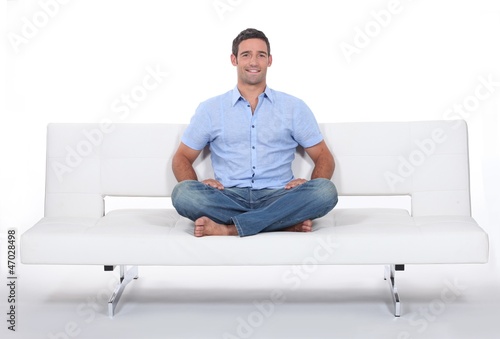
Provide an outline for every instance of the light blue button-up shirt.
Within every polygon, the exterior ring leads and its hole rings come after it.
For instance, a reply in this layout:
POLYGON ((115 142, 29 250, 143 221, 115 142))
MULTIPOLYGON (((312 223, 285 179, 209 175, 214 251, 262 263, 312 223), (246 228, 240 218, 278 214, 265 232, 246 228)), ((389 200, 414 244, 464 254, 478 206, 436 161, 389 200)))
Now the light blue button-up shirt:
POLYGON ((296 147, 300 145, 305 148, 316 145, 323 140, 313 113, 303 101, 290 95, 267 88, 259 97, 258 104, 253 115, 249 102, 242 97, 236 86, 232 91, 210 99, 200 104, 182 138, 182 142, 192 149, 201 150, 209 143, 212 163, 216 179, 226 187, 250 187, 254 189, 273 188, 282 188, 294 178, 291 167, 295 154, 296 147))

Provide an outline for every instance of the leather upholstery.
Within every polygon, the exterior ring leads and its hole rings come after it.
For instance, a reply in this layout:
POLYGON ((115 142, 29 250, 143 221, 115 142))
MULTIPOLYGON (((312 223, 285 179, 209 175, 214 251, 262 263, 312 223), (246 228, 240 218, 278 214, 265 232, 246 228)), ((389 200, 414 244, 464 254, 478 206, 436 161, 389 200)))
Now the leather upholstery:
MULTIPOLYGON (((312 233, 291 233, 285 232, 265 233, 246 238, 230 237, 209 237, 197 238, 192 235, 192 222, 177 215, 175 210, 132 209, 111 211, 104 217, 104 196, 168 197, 176 183, 171 169, 171 159, 186 125, 168 124, 116 124, 105 128, 97 124, 52 124, 48 125, 45 215, 39 222, 21 236, 21 260, 27 264, 168 265, 274 265, 301 264, 305 261, 320 264, 386 264, 483 263, 488 261, 488 236, 471 216, 469 183, 467 129, 465 122, 432 121, 428 122, 381 122, 320 124, 324 136, 336 160, 336 170, 333 179, 340 196, 370 196, 411 195, 411 216, 406 210, 376 208, 334 209, 329 215, 315 221, 312 233)), ((293 166, 297 177, 309 177, 313 165, 300 148, 293 166)), ((196 169, 200 178, 212 177, 208 150, 196 161, 196 169)))

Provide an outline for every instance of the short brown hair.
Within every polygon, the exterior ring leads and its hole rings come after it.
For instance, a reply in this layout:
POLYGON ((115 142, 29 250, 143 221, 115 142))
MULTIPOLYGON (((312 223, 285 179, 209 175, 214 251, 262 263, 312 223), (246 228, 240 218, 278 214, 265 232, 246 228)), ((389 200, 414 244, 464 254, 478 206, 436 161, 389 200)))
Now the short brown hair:
POLYGON ((268 39, 265 34, 261 31, 252 28, 248 28, 241 32, 239 34, 233 41, 232 48, 232 54, 236 56, 237 56, 239 47, 239 44, 243 41, 249 39, 253 39, 255 38, 263 40, 266 43, 268 51, 268 55, 270 55, 270 44, 268 39))

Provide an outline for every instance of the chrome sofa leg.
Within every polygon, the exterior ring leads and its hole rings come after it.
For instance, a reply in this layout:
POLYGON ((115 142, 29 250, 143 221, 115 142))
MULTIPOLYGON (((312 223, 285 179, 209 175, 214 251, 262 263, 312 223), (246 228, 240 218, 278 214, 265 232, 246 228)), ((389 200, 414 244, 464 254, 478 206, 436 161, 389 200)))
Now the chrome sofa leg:
POLYGON ((404 270, 404 265, 398 265, 392 264, 385 267, 385 272, 384 279, 388 281, 391 294, 393 300, 394 308, 394 313, 395 317, 400 317, 401 313, 401 304, 397 288, 395 285, 395 272, 398 271, 404 270))
POLYGON ((127 270, 125 265, 120 265, 120 280, 113 292, 108 302, 108 314, 110 318, 113 318, 115 311, 116 306, 123 292, 126 285, 131 281, 138 278, 138 266, 133 266, 127 270))

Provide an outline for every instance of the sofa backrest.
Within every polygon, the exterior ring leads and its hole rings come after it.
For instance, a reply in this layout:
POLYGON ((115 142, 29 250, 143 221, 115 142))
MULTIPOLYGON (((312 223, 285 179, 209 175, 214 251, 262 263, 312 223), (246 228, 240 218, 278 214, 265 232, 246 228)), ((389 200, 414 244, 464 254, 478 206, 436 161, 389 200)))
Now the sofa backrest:
MULTIPOLYGON (((470 215, 467 127, 464 121, 428 121, 424 122, 368 122, 319 124, 325 139, 335 157, 336 167, 333 179, 340 195, 367 196, 411 195, 412 215, 470 215)), ((186 125, 175 124, 49 124, 47 138, 47 159, 45 216, 83 216, 94 217, 104 215, 104 196, 168 197, 177 182, 171 170, 171 161, 186 125)), ((300 147, 293 165, 295 176, 309 178, 314 164, 300 147)), ((213 177, 208 149, 204 151, 194 165, 200 179, 213 177)))

